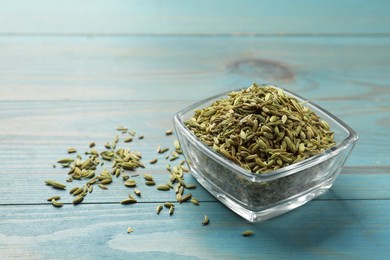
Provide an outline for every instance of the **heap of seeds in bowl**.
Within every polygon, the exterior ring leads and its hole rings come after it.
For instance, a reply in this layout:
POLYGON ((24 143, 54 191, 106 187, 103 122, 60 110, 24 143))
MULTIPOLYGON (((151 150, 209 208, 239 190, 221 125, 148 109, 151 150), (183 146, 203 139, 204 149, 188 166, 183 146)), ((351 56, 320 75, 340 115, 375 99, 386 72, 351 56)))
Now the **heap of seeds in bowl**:
POLYGON ((266 173, 295 163, 321 153, 335 144, 334 135, 328 124, 306 106, 293 97, 285 94, 283 90, 274 86, 260 86, 253 84, 249 88, 238 91, 230 92, 227 97, 216 101, 204 109, 196 110, 194 116, 185 122, 186 126, 203 142, 245 169, 253 173, 266 173))

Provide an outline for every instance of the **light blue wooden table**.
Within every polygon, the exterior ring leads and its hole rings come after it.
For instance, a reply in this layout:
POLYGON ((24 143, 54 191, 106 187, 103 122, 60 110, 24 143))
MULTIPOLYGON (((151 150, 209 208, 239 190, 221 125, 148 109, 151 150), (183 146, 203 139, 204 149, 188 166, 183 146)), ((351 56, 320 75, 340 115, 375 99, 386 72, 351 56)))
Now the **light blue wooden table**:
MULTIPOLYGON (((0 259, 217 259, 390 259, 390 3, 386 1, 347 0, 343 1, 150 1, 101 0, 97 1, 2 0, 0 12, 0 259), (312 100, 343 120, 358 132, 360 139, 342 172, 329 192, 294 211, 264 222, 252 224, 232 212, 199 186, 192 193, 200 202, 199 207, 186 203, 177 206, 174 215, 170 216, 166 209, 159 215, 155 214, 155 207, 163 202, 176 200, 173 192, 163 192, 144 186, 142 173, 151 173, 159 184, 168 179, 165 156, 156 154, 156 146, 171 147, 175 136, 165 136, 164 131, 172 127, 172 118, 175 112, 196 101, 221 92, 248 86, 254 82, 272 82, 312 100), (118 178, 104 190, 97 188, 79 205, 73 206, 69 189, 84 182, 67 183, 67 191, 58 191, 44 185, 44 180, 53 179, 63 182, 67 179, 67 169, 51 167, 60 158, 67 156, 66 149, 73 146, 83 153, 94 140, 99 150, 118 133, 114 128, 123 124, 146 138, 121 145, 142 152, 146 168, 135 170, 143 194, 136 205, 122 205, 118 203, 130 192, 118 178), (56 209, 45 199, 56 194, 61 195, 65 206, 56 209), (253 237, 242 237, 241 232, 248 229, 256 231, 253 237), (208 226, 201 225, 205 213, 211 219, 208 226), (156 156, 159 162, 152 165, 146 162, 156 156), (127 227, 132 227, 135 232, 128 234, 127 227)), ((188 173, 185 181, 197 183, 188 173)))

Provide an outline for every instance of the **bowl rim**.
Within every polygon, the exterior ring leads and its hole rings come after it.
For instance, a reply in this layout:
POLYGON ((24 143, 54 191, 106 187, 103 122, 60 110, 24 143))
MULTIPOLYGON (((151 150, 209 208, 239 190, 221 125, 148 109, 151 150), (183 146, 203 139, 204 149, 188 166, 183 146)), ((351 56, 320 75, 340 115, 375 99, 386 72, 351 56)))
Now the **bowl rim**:
POLYGON ((175 127, 186 133, 187 138, 188 138, 210 157, 218 162, 223 164, 250 181, 257 182, 268 181, 287 176, 311 167, 332 158, 350 146, 355 144, 359 138, 356 132, 352 128, 325 109, 309 100, 283 88, 281 88, 273 84, 262 84, 258 86, 264 87, 265 86, 283 90, 287 94, 303 102, 311 108, 314 108, 320 111, 334 122, 331 122, 346 131, 348 135, 334 146, 317 155, 308 158, 299 162, 266 173, 256 174, 247 170, 220 154, 216 152, 209 146, 204 143, 187 128, 182 120, 182 116, 195 109, 218 99, 225 97, 230 93, 240 91, 247 88, 241 88, 224 92, 204 99, 194 103, 180 110, 174 115, 173 120, 175 127))

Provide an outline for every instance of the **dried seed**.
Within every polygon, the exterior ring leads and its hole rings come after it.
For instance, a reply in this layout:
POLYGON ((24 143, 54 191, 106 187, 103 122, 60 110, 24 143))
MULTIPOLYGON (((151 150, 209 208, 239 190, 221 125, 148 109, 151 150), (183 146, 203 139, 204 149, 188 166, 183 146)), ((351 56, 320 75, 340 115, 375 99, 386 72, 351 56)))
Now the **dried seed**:
POLYGON ((204 219, 202 223, 200 224, 204 225, 208 225, 209 223, 209 219, 207 215, 204 215, 204 219))
POLYGON ((156 208, 156 213, 158 216, 163 208, 163 205, 158 205, 156 208))
POLYGON ((243 232, 242 235, 243 236, 247 237, 250 236, 254 235, 255 234, 254 231, 250 230, 247 230, 243 232))
POLYGON ((66 151, 69 153, 76 153, 77 152, 76 148, 70 148, 66 151))
POLYGON ((145 180, 149 181, 153 181, 153 176, 149 174, 145 174, 143 175, 145 180))
POLYGON ((132 204, 137 202, 137 200, 133 198, 128 198, 123 200, 119 203, 124 204, 132 204))
POLYGON ((74 191, 73 190, 72 195, 76 196, 83 192, 83 188, 79 188, 79 187, 74 191))
POLYGON ((168 148, 160 148, 160 149, 159 153, 162 154, 168 151, 170 149, 168 148))
POLYGON ((174 209, 174 206, 171 206, 169 209, 169 215, 173 215, 174 211, 175 207, 174 209))
POLYGON ((74 162, 74 159, 68 158, 63 158, 65 159, 58 160, 57 163, 64 164, 66 164, 74 162))
POLYGON ((144 135, 140 135, 139 137, 138 135, 138 139, 144 139, 144 135))
POLYGON ((189 169, 187 168, 183 165, 182 164, 181 169, 185 172, 189 172, 189 169))
POLYGON ((159 185, 155 188, 157 188, 157 190, 165 191, 169 191, 170 189, 170 187, 166 185, 159 185))
POLYGON ((123 173, 122 178, 124 181, 128 180, 130 176, 126 174, 124 174, 123 173))
POLYGON ((101 189, 108 190, 108 187, 103 184, 98 184, 98 185, 101 189))
POLYGON ((155 185, 155 182, 153 181, 145 181, 145 184, 149 186, 151 186, 155 185))
POLYGON ((165 202, 164 205, 164 206, 168 208, 173 207, 174 207, 174 204, 169 202, 165 202))
POLYGON ((157 163, 158 159, 156 158, 153 159, 149 161, 150 164, 154 164, 157 163))
POLYGON ((78 196, 73 200, 73 204, 75 205, 78 204, 82 202, 84 198, 83 196, 78 196))
POLYGON ((134 230, 130 227, 128 227, 127 232, 128 233, 132 233, 134 230))
POLYGON ((285 124, 287 120, 287 116, 285 115, 283 115, 281 121, 282 119, 282 123, 285 124))
POLYGON ((169 129, 165 131, 166 136, 167 135, 171 135, 173 132, 173 130, 171 129, 169 129))
POLYGON ((106 184, 110 184, 112 181, 112 179, 110 178, 105 178, 107 179, 103 179, 100 183, 106 185, 106 184))
POLYGON ((52 199, 51 201, 53 206, 58 207, 62 207, 63 205, 63 203, 59 202, 55 199, 52 199))
POLYGON ((182 197, 181 202, 184 202, 191 199, 192 198, 192 194, 187 194, 183 196, 182 197))
POLYGON ((60 198, 60 196, 53 196, 49 198, 46 200, 51 202, 53 200, 59 200, 60 198))
POLYGON ((93 148, 95 146, 95 142, 91 142, 89 145, 90 148, 93 148))
POLYGON ((136 185, 136 181, 132 179, 128 179, 130 180, 126 180, 124 183, 125 186, 128 187, 135 187, 136 185))
POLYGON ((69 192, 70 194, 74 194, 72 193, 79 189, 79 187, 76 187, 72 188, 69 192))
POLYGON ((66 185, 60 183, 52 180, 48 180, 44 182, 46 183, 46 184, 53 187, 53 188, 58 189, 65 189, 66 187, 66 185))
POLYGON ((184 188, 189 189, 195 189, 198 187, 194 184, 186 184, 186 187, 184 188))
POLYGON ((128 137, 124 139, 124 142, 127 143, 132 141, 134 139, 132 137, 128 137))
POLYGON ((108 142, 104 145, 106 149, 111 149, 111 146, 108 142))
POLYGON ((92 185, 88 187, 88 192, 91 193, 93 192, 93 186, 92 185))
POLYGON ((126 132, 128 129, 128 128, 123 126, 119 126, 115 129, 118 131, 124 132, 122 131, 126 132))
POLYGON ((141 196, 141 194, 140 190, 136 189, 134 189, 134 193, 138 196, 141 196))
POLYGON ((181 149, 180 144, 178 140, 175 140, 174 142, 174 146, 176 150, 180 150, 181 149))
POLYGON ((196 198, 192 197, 191 199, 191 203, 198 206, 200 204, 198 200, 196 198))

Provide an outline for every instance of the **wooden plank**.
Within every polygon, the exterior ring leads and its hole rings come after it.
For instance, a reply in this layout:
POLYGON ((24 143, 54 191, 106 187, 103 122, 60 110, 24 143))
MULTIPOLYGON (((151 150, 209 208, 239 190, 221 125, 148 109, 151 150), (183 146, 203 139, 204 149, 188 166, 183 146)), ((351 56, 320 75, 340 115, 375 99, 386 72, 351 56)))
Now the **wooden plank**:
POLYGON ((306 0, 269 2, 264 0, 260 1, 246 0, 238 2, 234 1, 201 1, 189 0, 184 3, 176 0, 165 1, 163 5, 159 0, 135 1, 118 0, 108 1, 101 0, 95 1, 87 0, 79 1, 73 0, 57 3, 47 0, 27 0, 21 1, 4 0, 0 12, 0 33, 49 33, 70 34, 74 33, 101 34, 240 34, 279 34, 358 33, 389 33, 390 15, 389 1, 379 0, 310 1, 306 0))
MULTIPOLYGON (((64 207, 72 207, 73 196, 69 194, 69 190, 75 187, 83 187, 86 181, 75 181, 71 183, 66 183, 67 176, 64 172, 61 174, 33 174, 29 173, 21 174, 2 174, 0 190, 1 197, 0 201, 0 205, 29 205, 46 204, 49 208, 51 203, 47 202, 47 198, 57 195, 61 196, 61 202, 68 204, 64 207), (57 190, 45 185, 44 181, 48 179, 52 179, 68 185, 66 190, 57 190)), ((331 190, 322 196, 319 197, 315 200, 367 200, 390 199, 390 192, 388 188, 390 184, 389 172, 385 171, 378 174, 344 174, 340 174, 331 190)), ((142 176, 144 172, 152 173, 157 184, 165 184, 168 179, 168 175, 161 172, 147 171, 137 171, 138 177, 133 177, 137 182, 137 187, 142 193, 141 197, 134 196, 133 188, 124 187, 122 179, 114 179, 112 184, 107 185, 108 190, 102 190, 95 184, 93 192, 86 197, 82 204, 105 203, 116 204, 120 207, 119 202, 124 199, 130 194, 137 198, 138 204, 156 202, 176 201, 174 190, 168 191, 160 191, 156 190, 156 186, 146 186, 142 176)), ((197 188, 192 190, 186 190, 186 193, 190 193, 201 202, 217 201, 214 197, 207 192, 189 173, 185 178, 187 183, 197 184, 197 188)))
POLYGON ((79 207, 49 208, 45 205, 29 206, 0 206, 0 255, 4 258, 52 259, 65 258, 69 259, 86 258, 94 259, 106 257, 118 259, 128 258, 147 259, 155 258, 162 259, 182 258, 191 259, 213 259, 222 257, 233 259, 245 258, 254 259, 264 258, 315 259, 319 258, 384 259, 389 258, 390 217, 388 213, 390 208, 387 200, 351 201, 315 201, 289 213, 268 221, 256 224, 251 224, 216 202, 206 203, 197 208, 186 205, 177 208, 173 216, 169 216, 166 208, 159 216, 154 213, 155 203, 149 203, 132 207, 112 205, 83 205, 79 207), (240 233, 249 229, 255 231, 254 237, 242 237, 240 233), (204 213, 210 217, 209 226, 201 226, 204 213), (127 229, 130 225, 135 232, 127 234, 127 229))
POLYGON ((326 38, 321 37, 263 38, 239 38, 181 37, 0 37, 0 71, 1 75, 0 100, 119 100, 197 100, 226 91, 248 86, 253 82, 271 82, 314 100, 374 100, 378 102, 388 102, 390 98, 389 92, 390 70, 390 38, 326 38))

